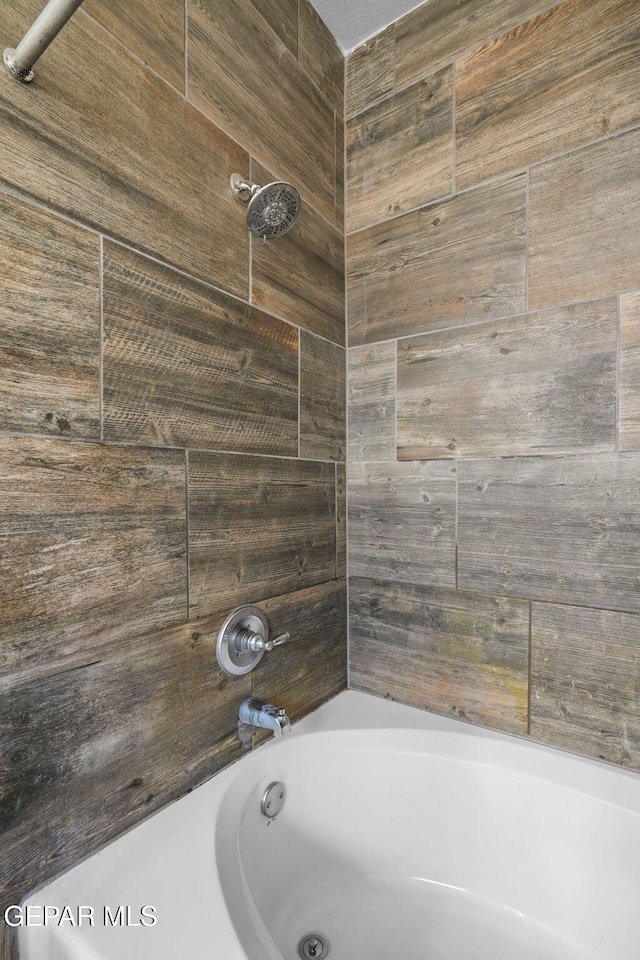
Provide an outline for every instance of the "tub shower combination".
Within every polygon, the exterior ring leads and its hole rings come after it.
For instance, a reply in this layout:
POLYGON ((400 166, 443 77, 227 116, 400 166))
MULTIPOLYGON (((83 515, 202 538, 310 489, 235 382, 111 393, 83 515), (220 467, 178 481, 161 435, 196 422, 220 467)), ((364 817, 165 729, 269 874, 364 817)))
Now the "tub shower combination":
POLYGON ((625 771, 348 690, 297 724, 289 736, 276 737, 184 798, 156 814, 29 898, 31 908, 93 906, 95 925, 62 925, 19 927, 20 960, 298 960, 305 957, 339 960, 387 960, 412 957, 438 960, 637 960, 640 941, 640 912, 637 899, 640 856, 640 778, 625 771), (119 906, 128 906, 134 923, 151 906, 158 921, 152 926, 113 926, 102 921, 105 904, 114 916, 119 906))
MULTIPOLYGON (((637 960, 640 949, 640 777, 515 738, 348 691, 297 724, 294 733, 284 710, 251 698, 239 705, 239 735, 249 744, 253 725, 273 730, 273 740, 31 895, 14 913, 20 960, 326 960, 390 960, 397 957, 441 960, 637 960)), ((234 173, 230 181, 233 194, 247 205, 247 229, 265 242, 286 233, 300 216, 300 196, 292 185, 278 181, 262 187, 234 173)), ((220 629, 217 660, 226 672, 239 676, 254 668, 264 654, 290 639, 286 634, 269 641, 267 621, 257 607, 235 610, 220 629)), ((83 0, 52 0, 18 46, 4 50, 4 63, 18 82, 31 83, 34 63, 83 0)))

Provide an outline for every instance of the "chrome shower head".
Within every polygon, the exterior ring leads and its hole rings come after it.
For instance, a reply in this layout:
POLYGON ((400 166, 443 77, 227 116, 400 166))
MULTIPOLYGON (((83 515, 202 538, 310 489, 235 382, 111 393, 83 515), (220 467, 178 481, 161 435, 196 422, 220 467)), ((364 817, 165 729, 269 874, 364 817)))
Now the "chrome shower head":
POLYGON ((231 188, 237 198, 248 203, 247 216, 247 225, 252 234, 262 240, 272 239, 284 235, 295 223, 301 210, 301 200, 298 191, 288 183, 277 181, 263 186, 244 180, 238 173, 231 176, 231 188))

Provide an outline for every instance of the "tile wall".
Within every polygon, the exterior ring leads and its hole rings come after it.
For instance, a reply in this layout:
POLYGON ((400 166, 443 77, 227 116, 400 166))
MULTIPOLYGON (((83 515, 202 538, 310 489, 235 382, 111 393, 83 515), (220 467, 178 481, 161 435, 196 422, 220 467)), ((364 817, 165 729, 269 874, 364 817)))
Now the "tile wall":
MULTIPOLYGON (((38 63, 34 84, 22 86, 0 72, 0 694, 0 903, 3 907, 242 755, 237 729, 237 706, 252 690, 300 717, 346 684, 345 489, 345 384, 343 195, 344 59, 307 0, 87 0, 38 63), (292 643, 263 661, 255 675, 231 679, 216 668, 215 643, 221 620, 244 601, 262 605, 274 631, 291 631, 292 643), (259 180, 289 178, 303 194, 303 215, 288 236, 268 245, 249 241, 244 208, 231 194, 228 178, 235 172, 259 180)), ((1 1, 2 46, 16 43, 43 6, 41 0, 1 1)), ((0 928, 1 957, 13 956, 7 928, 0 928)))
MULTIPOLYGON (((353 687, 640 770, 640 481, 640 186, 640 10, 632 0, 431 0, 359 48, 347 60, 346 119, 343 57, 307 0, 87 0, 39 64, 31 88, 0 75, 0 580, 1 903, 10 902, 242 755, 235 727, 237 704, 251 690, 299 716, 345 686, 346 486, 349 490, 350 682, 353 687), (297 640, 264 661, 252 679, 230 680, 214 666, 216 629, 233 605, 259 601, 276 632, 290 630, 297 640), (233 172, 292 180, 301 191, 305 210, 295 229, 276 243, 249 242, 242 209, 227 186, 233 172), (344 329, 344 142, 347 160, 347 342, 344 329), (348 447, 345 432, 345 355, 348 368, 348 447)), ((40 0, 0 1, 7 42, 16 42, 40 10, 40 0)), ((0 957, 11 960, 11 939, 0 926, 0 957)))
POLYGON ((640 770, 640 231, 640 8, 634 0, 466 0, 430 0, 356 50, 347 60, 348 489, 349 495, 350 682, 353 687, 640 770))

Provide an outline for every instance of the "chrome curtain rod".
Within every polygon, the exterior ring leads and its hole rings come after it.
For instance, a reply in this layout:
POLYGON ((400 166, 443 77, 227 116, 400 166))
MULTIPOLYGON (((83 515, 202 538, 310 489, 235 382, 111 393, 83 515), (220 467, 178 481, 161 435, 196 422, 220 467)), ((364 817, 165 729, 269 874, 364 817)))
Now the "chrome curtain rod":
POLYGON ((50 0, 15 49, 6 47, 3 54, 4 63, 14 78, 24 83, 32 82, 34 76, 32 68, 42 54, 75 12, 82 5, 83 0, 50 0))

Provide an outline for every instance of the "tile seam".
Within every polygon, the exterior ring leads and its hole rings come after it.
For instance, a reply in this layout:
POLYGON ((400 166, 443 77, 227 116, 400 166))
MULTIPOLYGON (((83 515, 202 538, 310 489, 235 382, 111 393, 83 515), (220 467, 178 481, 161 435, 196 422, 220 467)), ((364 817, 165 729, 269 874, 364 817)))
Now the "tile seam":
POLYGON ((185 100, 186 98, 184 91, 182 91, 156 70, 142 57, 128 46, 112 31, 93 15, 82 7, 78 12, 89 20, 105 33, 140 66, 141 66, 177 94, 181 99, 185 100))
POLYGON ((399 463, 398 458, 398 340, 394 339, 393 361, 394 365, 393 370, 393 413, 394 435, 394 461, 399 463))
POLYGON ((393 87, 380 95, 374 100, 363 107, 345 117, 346 120, 356 120, 362 117, 365 113, 378 107, 384 103, 393 99, 394 97, 407 91, 421 83, 432 78, 435 74, 446 71, 455 66, 455 61, 450 61, 400 88, 393 87))
POLYGON ((620 432, 621 424, 620 420, 621 412, 621 376, 622 372, 621 365, 621 339, 622 311, 621 296, 619 293, 617 297, 616 338, 615 384, 615 447, 616 453, 620 454, 620 432))
POLYGON ((455 589, 458 590, 459 584, 459 553, 458 536, 459 514, 459 471, 456 467, 456 476, 455 480, 456 484, 455 495, 455 589))
POLYGON ((439 196, 433 199, 384 219, 359 227, 348 232, 348 237, 354 237, 358 235, 396 221, 429 208, 438 206, 463 196, 475 190, 489 187, 508 182, 526 174, 527 168, 521 168, 476 185, 439 196))
POLYGON ((285 454, 242 451, 225 448, 207 448, 190 445, 177 446, 173 445, 155 445, 148 442, 107 439, 102 440, 98 437, 63 435, 52 433, 19 432, 0 429, 0 438, 4 439, 27 440, 52 440, 57 442, 88 445, 99 445, 116 449, 137 450, 160 453, 165 452, 183 453, 188 449, 193 454, 199 454, 217 456, 252 457, 256 458, 325 465, 344 464, 343 460, 317 458, 285 454))
MULTIPOLYGON (((640 131, 640 121, 618 131, 608 134, 566 151, 548 156, 538 161, 517 167, 488 179, 461 188, 457 188, 455 193, 443 195, 434 199, 381 220, 373 222, 348 232, 350 237, 395 221, 424 209, 441 204, 481 188, 505 182, 535 171, 539 167, 593 148, 607 142, 616 140, 635 132, 640 131)), ((563 3, 571 0, 562 0, 563 3)))
POLYGON ((130 251, 152 262, 215 292, 220 293, 239 303, 244 304, 272 318, 280 321, 297 330, 303 330, 329 343, 344 349, 345 345, 328 337, 307 328, 267 309, 213 284, 170 264, 127 243, 105 235, 105 239, 117 246, 130 251))
POLYGON ((99 307, 98 311, 99 327, 99 438, 100 442, 104 442, 104 259, 103 236, 99 234, 98 241, 98 295, 99 307))
MULTIPOLYGON (((279 320, 294 328, 307 330, 315 336, 335 345, 344 347, 345 344, 319 333, 274 312, 211 282, 193 274, 134 245, 62 212, 30 195, 0 181, 0 193, 18 200, 31 207, 94 235, 138 255, 206 288, 222 294, 236 301, 253 307, 266 315, 279 320)), ((325 221, 331 227, 339 234, 335 224, 325 221)), ((343 240, 343 246, 347 241, 339 235, 336 239, 343 240)), ((345 293, 346 291, 346 274, 345 276, 345 293)))
POLYGON ((528 168, 526 174, 525 212, 525 260, 524 293, 525 313, 529 314, 529 258, 530 236, 530 173, 528 168))
POLYGON ((452 68, 452 195, 456 195, 456 166, 457 162, 456 153, 456 95, 457 77, 456 64, 454 61, 452 68))
POLYGON ((449 332, 460 331, 469 328, 475 328, 479 326, 495 324, 548 312, 556 311, 576 306, 584 306, 607 300, 614 300, 618 296, 638 292, 635 288, 627 291, 623 291, 619 294, 613 293, 603 294, 582 300, 573 301, 537 308, 514 314, 507 314, 489 319, 472 320, 466 323, 443 327, 439 327, 429 330, 393 336, 354 344, 346 349, 353 349, 405 340, 438 335, 449 332))
POLYGON ((532 627, 533 605, 533 601, 529 600, 529 614, 528 653, 528 691, 527 714, 527 735, 531 736, 532 704, 532 637, 533 631, 532 627))
POLYGON ((191 607, 191 590, 190 535, 189 500, 189 450, 187 447, 184 452, 185 456, 185 520, 186 542, 186 578, 187 600, 187 621, 190 617, 191 607))
POLYGON ((301 389, 302 385, 301 376, 302 346, 302 337, 299 330, 298 337, 298 403, 297 422, 298 420, 297 455, 298 459, 300 459, 302 455, 301 419, 302 406, 301 389))
POLYGON ((184 0, 184 20, 183 24, 184 36, 184 46, 183 50, 184 60, 184 96, 187 101, 189 99, 188 86, 188 24, 189 20, 188 15, 188 0, 184 0))

